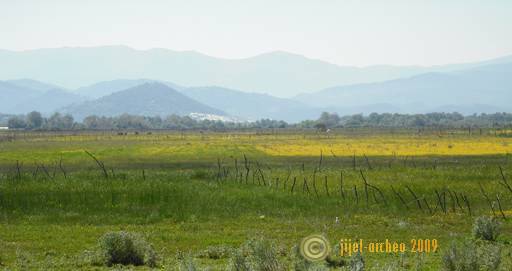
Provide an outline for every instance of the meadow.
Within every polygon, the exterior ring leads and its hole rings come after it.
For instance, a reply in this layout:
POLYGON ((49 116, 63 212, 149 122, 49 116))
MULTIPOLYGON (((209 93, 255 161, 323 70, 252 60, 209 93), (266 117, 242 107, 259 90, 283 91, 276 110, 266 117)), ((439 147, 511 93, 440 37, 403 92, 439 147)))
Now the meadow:
MULTIPOLYGON (((501 223, 501 234, 497 241, 502 250, 502 270, 510 270, 512 246, 512 157, 512 137, 509 132, 456 130, 366 129, 337 129, 328 133, 308 130, 185 131, 126 131, 40 132, 6 131, 0 133, 0 269, 13 270, 101 270, 110 268, 90 263, 89 253, 97 244, 98 239, 106 232, 123 230, 141 234, 153 245, 159 257, 157 269, 175 270, 178 252, 189 253, 201 268, 223 271, 229 260, 227 256, 213 257, 211 251, 239 246, 251 238, 264 237, 276 243, 286 262, 292 247, 310 234, 324 234, 334 246, 341 239, 362 239, 369 243, 390 240, 409 244, 411 239, 437 239, 440 245, 437 252, 363 253, 367 270, 441 270, 442 253, 454 242, 461 242, 470 238, 475 218, 483 215, 496 217, 501 223), (399 266, 400 269, 385 269, 385 266, 399 266)), ((116 267, 145 270, 150 267, 116 267)))

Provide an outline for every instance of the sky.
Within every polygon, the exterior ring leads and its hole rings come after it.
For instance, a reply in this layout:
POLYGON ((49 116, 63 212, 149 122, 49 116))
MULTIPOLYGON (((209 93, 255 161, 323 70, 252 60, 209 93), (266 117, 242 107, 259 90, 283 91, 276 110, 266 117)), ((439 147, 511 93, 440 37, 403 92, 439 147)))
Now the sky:
POLYGON ((165 48, 175 50, 193 50, 212 56, 224 58, 245 58, 272 51, 285 51, 345 66, 400 65, 417 65, 428 66, 484 60, 512 54, 512 1, 508 0, 280 0, 92 0, 85 1, 71 0, 0 0, 0 49, 17 50, 63 47, 84 47, 110 45, 124 45, 137 49, 165 48))

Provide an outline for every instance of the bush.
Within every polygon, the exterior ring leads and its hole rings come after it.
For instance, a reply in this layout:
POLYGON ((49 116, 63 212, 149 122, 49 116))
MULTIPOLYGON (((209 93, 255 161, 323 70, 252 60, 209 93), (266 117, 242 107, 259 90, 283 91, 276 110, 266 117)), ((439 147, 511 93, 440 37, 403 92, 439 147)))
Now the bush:
POLYGON ((460 270, 469 271, 478 271, 478 266, 477 255, 476 250, 474 245, 468 242, 466 242, 459 247, 454 243, 452 243, 448 250, 444 254, 442 258, 443 270, 450 271, 462 271, 460 270))
POLYGON ((253 239, 249 241, 233 253, 228 266, 228 270, 233 270, 242 271, 246 270, 255 271, 278 271, 285 270, 284 265, 279 260, 278 256, 279 252, 275 244, 268 240, 261 238, 257 239, 253 239))
POLYGON ((239 250, 234 251, 228 265, 227 271, 251 271, 250 265, 247 261, 246 257, 243 253, 242 250, 238 249, 239 250))
POLYGON ((454 242, 442 257, 443 270, 450 271, 461 271, 498 270, 501 263, 501 248, 493 243, 477 242, 465 242, 459 248, 454 242))
POLYGON ((279 271, 284 269, 278 258, 278 250, 276 246, 271 241, 264 239, 253 239, 248 242, 247 246, 250 252, 250 258, 254 268, 254 271, 279 271))
POLYGON ((190 254, 186 254, 182 252, 178 252, 176 257, 178 262, 179 270, 180 271, 198 271, 199 269, 196 264, 193 258, 190 254))
POLYGON ((501 258, 501 247, 498 246, 493 243, 486 243, 488 244, 483 244, 478 251, 479 262, 481 267, 480 270, 486 270, 491 271, 498 270, 499 266, 500 266, 502 261, 501 258))
POLYGON ((156 259, 157 257, 151 245, 138 235, 137 234, 121 231, 119 232, 109 232, 102 236, 99 241, 99 246, 100 254, 104 263, 108 266, 111 266, 116 264, 127 265, 146 265, 152 267, 156 266, 156 259))
POLYGON ((499 235, 500 233, 500 224, 498 220, 494 218, 485 216, 481 216, 476 219, 473 225, 473 235, 475 238, 484 240, 489 241, 495 241, 499 235))
POLYGON ((354 254, 350 260, 349 267, 351 271, 363 271, 365 268, 365 262, 361 254, 361 253, 357 252, 359 253, 354 254))

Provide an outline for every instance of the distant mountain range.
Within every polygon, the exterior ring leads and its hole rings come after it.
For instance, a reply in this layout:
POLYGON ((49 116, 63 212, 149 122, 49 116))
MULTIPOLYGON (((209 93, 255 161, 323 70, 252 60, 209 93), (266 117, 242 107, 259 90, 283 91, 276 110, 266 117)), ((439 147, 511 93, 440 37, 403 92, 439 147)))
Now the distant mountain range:
MULTIPOLYGON (((155 80, 147 79, 118 79, 116 80, 106 81, 100 82, 87 86, 78 88, 74 93, 78 94, 85 97, 94 98, 100 98, 111 94, 120 91, 140 85, 146 83, 155 82, 155 80)), ((182 90, 183 87, 170 82, 159 81, 166 85, 175 90, 182 90)))
POLYGON ((17 113, 17 114, 30 112, 32 111, 36 111, 48 113, 56 111, 60 108, 74 104, 78 104, 82 102, 86 101, 86 98, 80 96, 60 89, 51 89, 37 96, 27 100, 15 105, 10 111, 12 113, 17 113))
POLYGON ((202 113, 220 115, 226 115, 223 111, 208 106, 194 100, 169 87, 165 84, 156 82, 148 82, 140 85, 123 90, 114 93, 97 99, 66 107, 58 110, 64 113, 68 113, 80 120, 89 115, 106 116, 117 116, 125 113, 133 115, 152 116, 166 116, 174 114, 181 115, 187 115, 191 113, 202 113))
POLYGON ((308 106, 300 102, 294 100, 274 97, 266 94, 250 93, 218 87, 197 87, 195 88, 187 88, 183 90, 184 94, 198 101, 213 107, 221 109, 229 115, 240 117, 247 120, 256 120, 264 118, 284 120, 291 122, 298 122, 305 119, 314 119, 318 117, 322 109, 308 106))
POLYGON ((11 112, 13 106, 17 104, 30 99, 36 97, 43 92, 36 90, 19 86, 15 84, 4 81, 0 81, 0 112, 7 113, 11 112))
POLYGON ((225 60, 213 58, 192 52, 177 52, 166 50, 137 51, 124 47, 102 47, 98 48, 76 48, 46 49, 22 52, 0 51, 0 78, 4 77, 11 80, 0 81, 0 114, 21 114, 36 110, 48 115, 54 112, 71 113, 78 121, 89 114, 112 116, 125 113, 152 116, 173 114, 203 116, 212 119, 231 119, 254 120, 263 118, 278 119, 292 122, 317 118, 322 111, 336 112, 342 115, 361 113, 399 113, 458 112, 466 114, 512 111, 512 56, 488 61, 426 68, 377 66, 366 68, 343 67, 282 52, 277 52, 241 60, 225 60), (287 98, 261 93, 263 85, 271 86, 265 90, 276 89, 279 94, 290 95, 313 86, 329 85, 329 87, 287 98), (81 82, 89 82, 101 77, 109 80, 99 81, 77 87, 68 87, 81 82), (241 88, 226 87, 234 83, 241 86, 242 81, 249 84, 241 88), (346 84, 346 82, 368 81, 366 83, 346 84), (40 81, 34 79, 51 78, 56 80, 40 81), (168 81, 169 78, 177 78, 177 81, 168 81), (32 78, 12 80, 10 78, 32 78), (344 82, 337 86, 333 82, 344 82))
POLYGON ((0 112, 3 113, 20 114, 32 111, 49 112, 53 112, 60 108, 68 105, 85 101, 85 98, 65 90, 59 88, 53 85, 33 80, 24 79, 22 80, 18 80, 0 81, 0 112))
POLYGON ((41 92, 43 92, 54 89, 62 89, 64 88, 55 85, 38 81, 29 79, 18 79, 14 80, 7 80, 6 82, 17 86, 21 88, 29 89, 41 92))
POLYGON ((406 66, 372 66, 363 68, 337 65, 318 60, 310 59, 299 55, 278 51, 243 59, 221 59, 190 51, 174 51, 166 49, 136 50, 122 46, 42 49, 19 52, 0 50, 0 80, 19 78, 29 78, 45 82, 51 82, 69 89, 73 89, 103 81, 108 81, 122 78, 129 79, 150 78, 155 80, 172 82, 182 86, 218 86, 250 92, 266 93, 278 97, 292 97, 301 93, 319 90, 334 86, 377 82, 407 77, 429 72, 446 72, 511 61, 512 57, 499 58, 494 60, 474 63, 428 67, 406 66))
POLYGON ((506 111, 512 111, 512 62, 508 63, 492 64, 455 72, 443 73, 428 73, 406 78, 374 83, 335 87, 329 88, 313 93, 298 95, 295 99, 311 106, 322 107, 333 107, 344 113, 354 113, 361 112, 366 113, 370 110, 377 112, 391 112, 418 113, 440 111, 464 111, 460 113, 472 113, 506 111))

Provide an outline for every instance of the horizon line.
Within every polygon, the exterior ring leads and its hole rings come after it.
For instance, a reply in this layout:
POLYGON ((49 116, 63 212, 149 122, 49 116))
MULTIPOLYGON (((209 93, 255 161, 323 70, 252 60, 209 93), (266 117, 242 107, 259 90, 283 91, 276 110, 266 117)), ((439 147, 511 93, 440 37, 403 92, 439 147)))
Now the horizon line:
POLYGON ((300 57, 312 61, 316 61, 321 62, 339 67, 346 68, 348 67, 362 69, 366 68, 387 67, 427 68, 431 68, 454 65, 461 65, 474 63, 485 62, 496 60, 509 57, 512 57, 512 52, 501 56, 487 58, 462 62, 429 65, 411 64, 406 65, 388 64, 357 65, 344 65, 321 59, 309 57, 305 55, 284 50, 279 49, 264 52, 247 57, 234 58, 214 56, 197 50, 178 50, 170 48, 158 47, 154 47, 146 49, 140 49, 121 44, 106 44, 108 45, 84 46, 71 46, 49 47, 44 47, 18 50, 12 49, 0 48, 0 51, 5 51, 13 53, 23 53, 44 50, 75 49, 115 48, 123 48, 139 52, 147 52, 161 50, 179 53, 191 53, 219 60, 230 61, 241 61, 253 59, 267 55, 278 54, 293 55, 291 56, 300 57))

